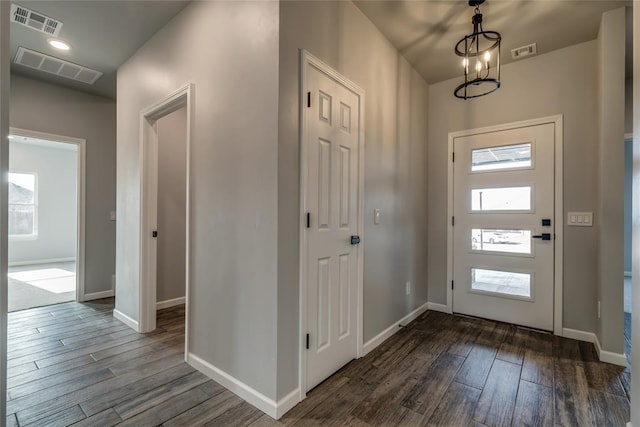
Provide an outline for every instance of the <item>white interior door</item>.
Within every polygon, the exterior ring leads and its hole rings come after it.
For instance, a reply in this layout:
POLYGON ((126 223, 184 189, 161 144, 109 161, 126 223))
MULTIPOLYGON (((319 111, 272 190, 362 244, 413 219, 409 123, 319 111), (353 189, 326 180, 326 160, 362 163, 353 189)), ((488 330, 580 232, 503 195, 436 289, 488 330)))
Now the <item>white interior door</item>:
POLYGON ((358 235, 359 225, 358 199, 360 190, 358 177, 359 157, 359 95, 308 62, 306 68, 306 84, 307 104, 304 109, 305 133, 303 140, 305 157, 306 185, 304 205, 307 211, 306 246, 307 322, 307 390, 311 389, 357 356, 357 295, 359 246, 352 242, 352 236, 358 235))
POLYGON ((552 331, 554 310, 554 255, 555 225, 560 218, 554 218, 554 155, 555 133, 554 124, 537 125, 454 138, 454 216, 453 241, 453 312, 466 314, 552 331))

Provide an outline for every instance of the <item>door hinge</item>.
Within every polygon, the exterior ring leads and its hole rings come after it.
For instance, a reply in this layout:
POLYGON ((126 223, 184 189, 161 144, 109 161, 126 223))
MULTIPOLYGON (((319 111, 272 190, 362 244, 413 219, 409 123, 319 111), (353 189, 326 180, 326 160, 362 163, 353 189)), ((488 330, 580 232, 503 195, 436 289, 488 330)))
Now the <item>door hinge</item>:
POLYGON ((452 152, 452 162, 455 162, 455 152, 452 152))
POLYGON ((308 350, 310 347, 310 336, 307 332, 306 337, 306 349, 308 350))
POLYGON ((307 95, 307 107, 310 108, 311 106, 311 92, 308 92, 307 95))
POLYGON ((452 279, 451 284, 451 288, 453 291, 454 287, 454 282, 452 279))
POLYGON ((158 236, 158 231, 154 231, 156 230, 152 231, 152 236, 153 238, 157 238, 158 236))
POLYGON ((455 218, 456 217, 452 216, 451 225, 454 226, 455 224, 455 218))
POLYGON ((311 221, 310 212, 307 212, 306 217, 306 228, 310 228, 311 224, 311 221))

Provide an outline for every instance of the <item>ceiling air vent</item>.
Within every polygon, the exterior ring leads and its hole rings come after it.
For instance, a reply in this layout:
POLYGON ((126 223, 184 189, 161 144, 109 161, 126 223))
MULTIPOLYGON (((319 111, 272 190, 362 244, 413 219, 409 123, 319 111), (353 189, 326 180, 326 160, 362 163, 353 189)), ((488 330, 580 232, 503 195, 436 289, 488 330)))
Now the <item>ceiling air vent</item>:
POLYGON ((51 56, 34 51, 20 46, 14 59, 14 63, 33 69, 56 75, 65 78, 89 84, 93 84, 96 80, 102 76, 102 72, 91 69, 51 56))
POLYGON ((56 37, 58 36, 63 25, 63 23, 52 18, 48 17, 16 4, 11 4, 11 21, 49 35, 56 37))
POLYGON ((512 59, 517 60, 515 59, 520 59, 527 56, 535 55, 537 52, 537 45, 536 43, 532 43, 532 44, 513 49, 511 51, 512 59))

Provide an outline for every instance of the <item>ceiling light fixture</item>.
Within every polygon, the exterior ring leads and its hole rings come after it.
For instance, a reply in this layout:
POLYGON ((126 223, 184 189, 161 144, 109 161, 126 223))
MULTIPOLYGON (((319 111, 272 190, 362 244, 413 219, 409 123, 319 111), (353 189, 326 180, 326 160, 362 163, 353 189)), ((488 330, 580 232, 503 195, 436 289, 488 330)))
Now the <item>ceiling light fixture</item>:
POLYGON ((475 8, 475 13, 472 19, 473 33, 462 38, 455 46, 455 52, 458 56, 463 57, 464 82, 455 89, 454 94, 457 98, 468 99, 486 95, 495 91, 500 87, 500 51, 501 35, 495 31, 485 31, 482 26, 483 16, 480 12, 479 6, 486 0, 469 0, 468 5, 475 8))
POLYGON ((71 48, 70 44, 60 39, 55 39, 51 38, 53 39, 48 39, 48 43, 53 47, 60 50, 69 51, 71 48))

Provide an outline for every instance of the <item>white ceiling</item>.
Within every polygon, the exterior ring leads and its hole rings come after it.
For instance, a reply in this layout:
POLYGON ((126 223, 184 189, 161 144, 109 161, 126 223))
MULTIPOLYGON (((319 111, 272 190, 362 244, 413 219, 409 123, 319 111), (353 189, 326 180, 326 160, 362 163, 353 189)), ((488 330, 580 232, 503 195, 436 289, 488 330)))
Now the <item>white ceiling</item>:
POLYGON ((17 65, 12 63, 12 71, 21 74, 114 99, 116 95, 116 70, 124 62, 143 44, 188 4, 188 0, 137 1, 97 0, 68 1, 48 0, 44 1, 16 0, 17 4, 63 22, 63 26, 59 38, 66 40, 73 46, 70 52, 63 52, 50 47, 47 42, 47 35, 15 23, 11 23, 11 56, 12 62, 19 46, 21 46, 63 59, 105 73, 92 85, 84 84, 17 65))
MULTIPOLYGON (((361 1, 355 0, 355 4, 379 29, 423 77, 429 84, 461 76, 461 62, 454 52, 454 46, 463 36, 472 32, 473 9, 466 0, 423 0, 361 1)), ((511 62, 510 49, 536 42, 539 55, 578 43, 595 39, 597 36, 602 13, 608 10, 632 4, 630 1, 562 0, 488 0, 480 7, 484 17, 484 29, 498 31, 502 34, 501 60, 503 64, 511 62)))

